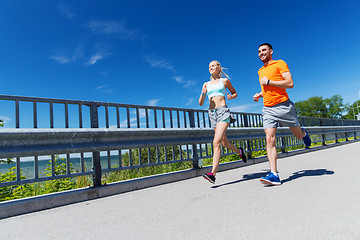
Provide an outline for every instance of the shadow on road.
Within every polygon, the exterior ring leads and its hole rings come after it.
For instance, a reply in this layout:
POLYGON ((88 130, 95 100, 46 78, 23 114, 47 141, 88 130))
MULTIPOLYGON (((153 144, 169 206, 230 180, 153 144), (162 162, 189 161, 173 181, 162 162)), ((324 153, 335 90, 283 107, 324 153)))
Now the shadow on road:
MULTIPOLYGON (((297 179, 303 177, 315 176, 330 175, 334 174, 334 171, 332 171, 324 169, 318 169, 314 170, 303 170, 292 173, 294 174, 288 178, 281 181, 282 183, 283 184, 297 179)), ((248 174, 243 175, 243 178, 238 180, 218 185, 211 186, 213 187, 211 188, 216 188, 228 185, 239 183, 245 181, 251 180, 258 179, 265 176, 270 172, 267 171, 263 171, 265 172, 260 172, 256 173, 248 174)))
POLYGON ((283 183, 289 182, 296 179, 303 177, 314 176, 331 175, 335 174, 334 173, 334 171, 332 171, 324 169, 317 169, 315 170, 304 170, 298 171, 293 173, 293 175, 286 179, 283 179, 282 182, 283 183))
POLYGON ((228 185, 239 183, 245 181, 257 179, 261 177, 266 176, 267 172, 268 171, 264 171, 264 172, 255 173, 247 174, 243 175, 243 178, 238 180, 222 184, 218 185, 211 186, 213 187, 211 188, 216 188, 228 185))

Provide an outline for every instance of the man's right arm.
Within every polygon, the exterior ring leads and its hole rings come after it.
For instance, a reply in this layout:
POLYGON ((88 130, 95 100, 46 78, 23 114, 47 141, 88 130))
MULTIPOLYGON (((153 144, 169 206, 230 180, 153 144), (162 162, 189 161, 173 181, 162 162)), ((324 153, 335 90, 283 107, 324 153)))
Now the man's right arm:
POLYGON ((256 102, 258 102, 259 98, 263 97, 263 93, 261 91, 260 93, 256 93, 253 97, 253 100, 256 102))

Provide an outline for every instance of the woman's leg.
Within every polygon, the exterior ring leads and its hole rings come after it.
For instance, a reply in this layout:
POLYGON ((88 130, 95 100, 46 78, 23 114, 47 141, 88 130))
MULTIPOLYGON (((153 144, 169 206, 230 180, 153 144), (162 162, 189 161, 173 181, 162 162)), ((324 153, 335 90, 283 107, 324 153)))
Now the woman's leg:
POLYGON ((212 172, 215 176, 218 169, 221 156, 221 143, 224 136, 226 137, 225 132, 229 125, 229 123, 223 122, 219 122, 214 129, 215 133, 213 143, 213 161, 212 172))
MULTIPOLYGON (((240 149, 236 147, 233 143, 229 141, 226 135, 227 134, 224 134, 222 140, 221 139, 222 146, 227 148, 235 152, 239 155, 240 155, 240 149)), ((241 154, 243 154, 242 152, 241 154)))

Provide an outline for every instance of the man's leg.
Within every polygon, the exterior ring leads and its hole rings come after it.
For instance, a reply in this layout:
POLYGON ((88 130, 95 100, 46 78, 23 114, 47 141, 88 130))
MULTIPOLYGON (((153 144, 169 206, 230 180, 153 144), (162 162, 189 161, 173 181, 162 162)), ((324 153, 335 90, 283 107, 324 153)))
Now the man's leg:
POLYGON ((276 132, 277 128, 267 128, 265 129, 266 139, 266 146, 267 154, 269 162, 271 172, 276 173, 277 173, 277 159, 276 140, 276 132))
POLYGON ((305 129, 303 129, 299 126, 295 127, 290 127, 290 129, 295 137, 299 139, 300 140, 301 138, 302 140, 304 136, 305 137, 306 134, 304 130, 305 129))
POLYGON ((294 135, 294 136, 300 140, 301 139, 303 139, 304 143, 306 147, 310 147, 311 145, 311 139, 309 135, 307 134, 306 130, 302 128, 299 126, 297 127, 290 127, 290 129, 294 135))

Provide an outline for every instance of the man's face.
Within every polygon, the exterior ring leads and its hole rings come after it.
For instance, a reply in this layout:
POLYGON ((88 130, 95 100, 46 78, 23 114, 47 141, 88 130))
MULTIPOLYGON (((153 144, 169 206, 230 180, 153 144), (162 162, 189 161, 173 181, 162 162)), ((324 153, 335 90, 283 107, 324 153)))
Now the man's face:
POLYGON ((273 50, 271 50, 269 46, 265 45, 261 46, 260 46, 258 50, 258 55, 261 61, 264 63, 268 62, 270 59, 271 61, 273 50))

